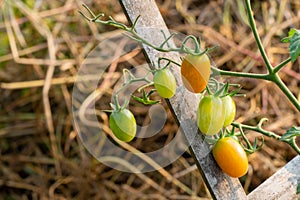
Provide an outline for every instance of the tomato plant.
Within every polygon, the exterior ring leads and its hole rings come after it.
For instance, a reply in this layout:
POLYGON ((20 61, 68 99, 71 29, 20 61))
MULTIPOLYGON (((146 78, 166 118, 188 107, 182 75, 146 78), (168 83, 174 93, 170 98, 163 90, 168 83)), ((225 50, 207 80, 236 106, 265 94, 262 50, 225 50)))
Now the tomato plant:
POLYGON ((230 137, 225 137, 220 139, 219 139, 217 143, 214 146, 212 151, 214 158, 221 169, 227 174, 232 177, 240 177, 246 174, 248 169, 248 158, 246 153, 243 148, 239 143, 239 142, 234 139, 230 137))
POLYGON ((186 89, 194 93, 199 93, 203 91, 206 87, 210 76, 210 70, 211 66, 210 65, 210 61, 207 55, 206 54, 198 55, 200 56, 196 55, 187 54, 184 58, 181 65, 181 75, 183 83, 186 89))
POLYGON ((222 98, 223 105, 225 108, 225 117, 224 124, 223 126, 225 127, 230 125, 233 121, 235 117, 236 111, 236 107, 235 103, 232 98, 232 97, 228 95, 222 98))
POLYGON ((127 142, 129 142, 135 137, 136 133, 136 121, 133 114, 127 109, 119 109, 121 110, 116 110, 112 111, 112 112, 109 119, 109 124, 112 131, 116 137, 122 141, 127 142))
POLYGON ((155 72, 154 75, 153 79, 155 90, 156 88, 157 92, 161 97, 166 98, 170 98, 175 94, 176 88, 176 82, 175 78, 173 74, 168 68, 163 68, 165 69, 160 69, 155 72))
MULTIPOLYGON (((254 79, 267 80, 276 85, 290 101, 299 112, 300 110, 300 102, 285 84, 282 80, 278 73, 281 70, 291 62, 295 62, 300 55, 300 30, 294 29, 290 30, 287 37, 281 41, 289 43, 289 49, 290 56, 281 62, 275 65, 271 63, 262 43, 256 26, 250 0, 246 0, 245 5, 248 15, 249 23, 257 45, 266 68, 267 73, 261 74, 249 72, 233 71, 227 71, 210 65, 210 61, 206 53, 211 51, 214 47, 201 51, 201 40, 192 35, 186 36, 179 46, 175 45, 173 46, 168 44, 176 34, 170 34, 162 33, 165 39, 161 44, 157 45, 153 44, 153 40, 147 40, 140 35, 135 31, 138 24, 139 16, 134 20, 131 27, 116 21, 110 16, 108 20, 100 19, 104 16, 103 13, 95 14, 84 4, 84 7, 92 17, 90 17, 80 11, 83 17, 92 22, 110 25, 130 33, 130 38, 161 52, 177 52, 186 54, 181 64, 169 59, 164 59, 181 67, 181 75, 184 85, 190 92, 199 93, 203 91, 206 87, 210 78, 211 70, 213 75, 239 77, 254 79), (195 48, 191 49, 186 45, 188 41, 192 41, 195 48)), ((221 109, 216 109, 221 103, 213 98, 209 99, 205 97, 202 103, 201 99, 197 113, 197 123, 200 129, 204 133, 210 135, 218 133, 221 128, 230 124, 235 128, 238 128, 249 148, 251 145, 243 133, 243 129, 255 131, 269 137, 271 137, 288 144, 300 155, 300 148, 296 142, 296 137, 300 136, 300 127, 293 127, 287 131, 284 135, 280 135, 262 128, 262 123, 267 120, 263 118, 256 126, 252 126, 240 123, 232 122, 232 118, 234 118, 234 109, 226 109, 231 112, 226 112, 221 109)), ((170 97, 174 90, 167 91, 169 87, 167 81, 162 84, 156 84, 157 91, 163 97, 170 97)), ((145 104, 154 104, 157 102, 150 99, 151 92, 137 99, 145 104)), ((138 79, 131 77, 130 81, 124 85, 139 81, 147 81, 147 86, 154 84, 145 77, 138 79)), ((258 149, 255 141, 249 152, 253 152, 258 149)), ((223 104, 228 108, 233 105, 233 102, 223 104)))
POLYGON ((222 128, 224 123, 225 117, 225 108, 222 101, 220 97, 212 95, 207 95, 202 98, 199 104, 197 112, 197 124, 201 132, 207 135, 213 135, 218 133, 222 128))

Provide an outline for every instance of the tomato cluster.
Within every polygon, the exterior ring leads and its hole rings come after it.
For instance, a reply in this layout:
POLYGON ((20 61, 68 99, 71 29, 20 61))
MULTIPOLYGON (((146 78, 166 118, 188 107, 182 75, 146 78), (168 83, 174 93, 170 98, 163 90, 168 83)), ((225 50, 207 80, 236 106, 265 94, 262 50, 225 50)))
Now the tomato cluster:
MULTIPOLYGON (((206 88, 210 75, 210 60, 206 54, 198 55, 200 56, 195 55, 187 54, 184 58, 181 65, 181 75, 185 88, 191 92, 196 93, 204 92, 202 91, 206 88)), ((126 142, 130 142, 134 138, 136 134, 136 122, 134 117, 132 113, 127 109, 121 109, 113 110, 110 116, 109 121, 110 127, 115 136, 122 141, 126 142)), ((154 71, 153 78, 153 84, 156 91, 161 97, 166 98, 172 98, 176 91, 176 81, 174 76, 167 66, 162 68, 159 68, 154 71)), ((144 94, 142 98, 134 98, 145 103, 146 104, 150 102, 156 103, 158 101, 152 101, 148 99, 148 96, 144 94)), ((218 127, 216 128, 212 125, 207 132, 214 132, 218 130, 218 127)), ((210 120, 206 121, 210 124, 210 120)))
MULTIPOLYGON (((212 94, 208 91, 208 95, 202 97, 199 103, 197 113, 197 124, 201 132, 206 135, 219 135, 221 131, 220 137, 214 145, 212 152, 217 163, 224 172, 233 177, 241 177, 247 172, 248 166, 248 160, 247 155, 243 148, 234 137, 224 137, 222 130, 233 122, 236 112, 236 106, 231 96, 227 94, 228 87, 225 91, 212 94)), ((184 58, 181 64, 181 75, 184 87, 189 91, 195 93, 202 93, 207 87, 208 82, 210 78, 210 60, 206 54, 198 55, 187 54, 184 58)), ((134 116, 128 109, 123 108, 121 109, 115 110, 111 113, 109 121, 111 129, 115 136, 119 139, 125 142, 129 142, 136 136, 136 122, 134 116)), ((156 69, 153 75, 153 85, 157 93, 164 98, 169 98, 173 97, 176 91, 176 81, 172 72, 166 67, 156 69)), ((144 94, 144 98, 142 100, 149 102, 148 95, 144 94)))
MULTIPOLYGON (((223 127, 230 125, 234 119, 236 111, 236 105, 231 96, 227 95, 224 97, 220 97, 216 95, 207 95, 201 99, 198 107, 197 116, 197 124, 201 132, 207 135, 215 135, 219 133, 223 127)), ((227 174, 232 177, 240 177, 246 174, 248 167, 248 160, 247 155, 243 148, 239 143, 234 137, 225 137, 221 136, 215 144, 212 151, 215 159, 221 169, 227 174)))
POLYGON ((233 137, 224 137, 222 132, 223 128, 229 126, 233 121, 235 117, 236 111, 236 106, 234 101, 231 96, 227 94, 227 89, 224 87, 218 91, 214 94, 209 94, 203 97, 202 98, 199 103, 197 113, 197 124, 199 129, 203 134, 211 136, 216 134, 219 138, 219 134, 221 131, 220 137, 214 145, 212 150, 214 158, 221 169, 227 174, 232 177, 240 177, 246 174, 248 169, 248 160, 247 155, 243 148, 239 143, 238 140, 233 137))

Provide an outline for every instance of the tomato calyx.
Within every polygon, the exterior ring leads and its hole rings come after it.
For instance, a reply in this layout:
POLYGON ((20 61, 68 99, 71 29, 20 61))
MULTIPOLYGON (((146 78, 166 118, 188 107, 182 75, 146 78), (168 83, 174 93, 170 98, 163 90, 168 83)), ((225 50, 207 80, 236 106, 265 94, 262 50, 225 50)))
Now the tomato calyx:
POLYGON ((142 97, 138 97, 134 95, 132 95, 132 98, 137 101, 146 105, 152 105, 162 102, 159 100, 154 100, 150 99, 150 95, 156 91, 157 90, 152 89, 148 92, 146 92, 143 88, 142 93, 142 97))

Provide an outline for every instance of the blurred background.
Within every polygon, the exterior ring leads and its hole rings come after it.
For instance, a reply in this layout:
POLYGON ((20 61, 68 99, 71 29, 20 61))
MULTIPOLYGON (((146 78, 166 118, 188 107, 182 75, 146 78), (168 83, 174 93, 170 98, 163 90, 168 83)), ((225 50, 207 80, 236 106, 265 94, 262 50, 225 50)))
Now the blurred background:
MULTIPOLYGON (((13 1, 0 1, 0 119, 0 199, 10 200, 19 199, 191 199, 212 199, 192 158, 188 151, 173 163, 167 166, 164 171, 156 171, 140 174, 121 172, 100 163, 86 150, 76 132, 73 121, 72 110, 72 91, 78 70, 90 51, 101 42, 117 31, 111 27, 87 22, 77 11, 83 9, 81 5, 85 2, 95 13, 102 12, 120 22, 128 23, 118 0, 91 0, 87 1, 71 0, 15 0, 13 1)), ((169 29, 201 37, 204 47, 219 46, 210 56, 217 67, 227 70, 262 73, 266 72, 250 29, 242 1, 236 0, 214 0, 210 1, 184 0, 155 0, 169 29)), ((240 84, 246 97, 235 97, 237 108, 236 121, 255 126, 262 117, 270 118, 263 128, 281 134, 291 127, 300 125, 300 115, 278 88, 266 81, 248 79, 223 77, 224 81, 240 84)), ((281 43, 281 38, 285 37, 291 27, 300 28, 300 2, 296 0, 265 0, 252 2, 259 33, 272 64, 276 65, 288 57, 287 44, 281 43)), ((285 144, 265 137, 265 144, 262 150, 249 156, 250 167, 247 175, 240 179, 246 193, 250 192, 284 165, 296 155, 295 151, 285 144)), ((136 140, 128 144, 145 152, 163 145, 176 134, 178 128, 165 102, 161 101, 167 112, 168 120, 160 133, 144 141, 136 140)), ((295 95, 299 95, 300 75, 300 59, 294 63, 290 63, 279 73, 283 80, 295 95)), ((147 117, 148 108, 132 101, 130 106, 140 125, 150 121, 147 117)), ((108 109, 112 91, 107 89, 97 102, 100 109, 108 109)), ((101 123, 108 125, 108 112, 101 114, 101 123)), ((258 134, 249 131, 249 137, 252 142, 258 134)), ((120 68, 115 68, 114 75, 119 78, 121 74, 120 68)), ((136 60, 143 62, 143 55, 137 56, 136 60)))

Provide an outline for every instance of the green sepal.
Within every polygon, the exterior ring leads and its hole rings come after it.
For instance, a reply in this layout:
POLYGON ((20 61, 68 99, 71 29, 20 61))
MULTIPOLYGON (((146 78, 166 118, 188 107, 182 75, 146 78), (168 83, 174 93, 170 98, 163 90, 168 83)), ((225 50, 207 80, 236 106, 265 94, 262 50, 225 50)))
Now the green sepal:
POLYGON ((153 105, 159 103, 161 102, 158 100, 152 100, 148 97, 154 92, 154 90, 150 90, 147 94, 144 89, 143 91, 142 89, 143 95, 142 93, 142 98, 132 95, 132 98, 137 101, 146 105, 153 105))

